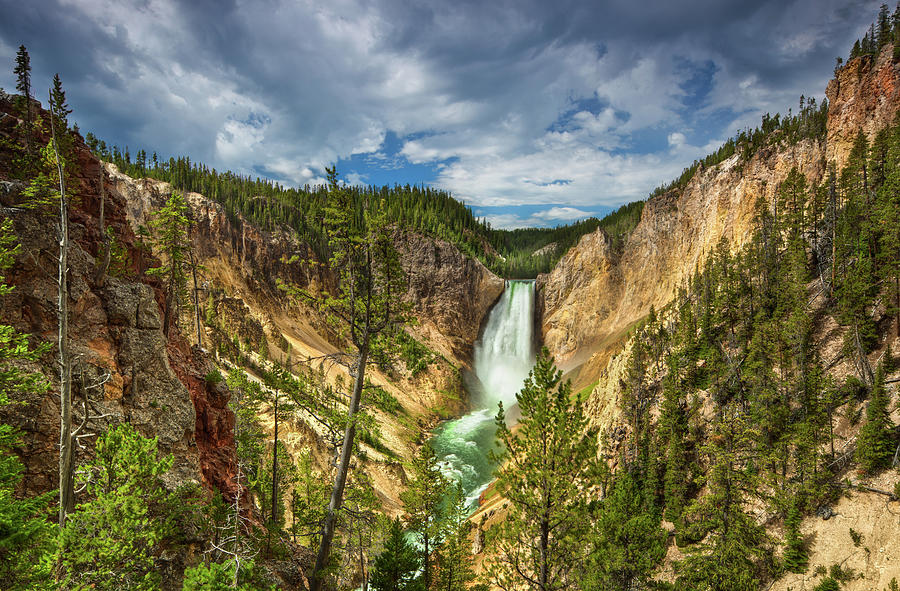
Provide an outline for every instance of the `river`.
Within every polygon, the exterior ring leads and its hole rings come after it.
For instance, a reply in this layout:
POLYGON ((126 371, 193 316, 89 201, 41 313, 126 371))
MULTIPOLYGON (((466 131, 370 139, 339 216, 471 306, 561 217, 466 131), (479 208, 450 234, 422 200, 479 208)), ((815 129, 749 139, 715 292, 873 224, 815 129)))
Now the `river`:
POLYGON ((495 418, 500 401, 508 411, 515 404, 516 396, 534 363, 534 281, 507 281, 504 292, 489 314, 480 339, 474 344, 474 378, 468 386, 472 411, 460 418, 444 423, 435 430, 431 442, 445 475, 461 483, 470 507, 474 507, 480 495, 492 481, 494 465, 489 458, 489 452, 495 445, 495 418))

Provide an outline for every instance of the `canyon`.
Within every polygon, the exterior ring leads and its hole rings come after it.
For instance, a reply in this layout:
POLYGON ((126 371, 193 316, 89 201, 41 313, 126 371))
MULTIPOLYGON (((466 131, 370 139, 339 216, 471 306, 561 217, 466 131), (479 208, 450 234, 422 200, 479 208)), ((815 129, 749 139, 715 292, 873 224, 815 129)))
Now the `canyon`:
MULTIPOLYGON (((333 288, 335 280, 326 263, 288 227, 265 230, 200 193, 186 193, 191 218, 190 243, 199 268, 198 306, 216 322, 194 331, 194 309, 182 311, 179 331, 165 335, 162 328, 163 287, 144 272, 154 256, 141 241, 142 230, 177 188, 160 180, 133 178, 94 157, 76 135, 71 254, 72 345, 77 357, 76 398, 105 416, 106 423, 130 422, 146 435, 158 437, 161 450, 176 457, 174 468, 166 477, 170 487, 191 483, 229 495, 235 492, 234 413, 227 407, 231 394, 223 382, 207 379, 211 372, 229 365, 212 345, 225 335, 238 336, 238 348, 257 361, 269 359, 310 363, 331 384, 346 384, 351 377, 346 367, 322 361, 347 344, 331 332, 312 305, 286 295, 280 283, 312 290, 333 288), (128 254, 129 267, 101 279, 96 275, 101 246, 102 220, 128 254)), ((847 161, 854 139, 861 130, 869 139, 893 121, 900 110, 900 69, 889 46, 880 55, 855 58, 837 70, 826 91, 829 103, 826 139, 790 142, 776 136, 748 158, 738 153, 713 166, 699 168, 686 186, 648 198, 639 222, 619 249, 602 229, 583 236, 534 287, 535 327, 540 342, 587 400, 593 423, 608 435, 622 427, 621 398, 633 328, 653 310, 664 311, 678 291, 719 247, 735 253, 751 238, 757 202, 772 203, 779 186, 795 167, 815 186, 847 161)), ((447 241, 396 227, 393 236, 409 284, 405 297, 417 319, 407 333, 430 353, 423 370, 412 371, 404 362, 374 369, 369 380, 396 400, 402 412, 371 408, 381 432, 383 449, 363 442, 366 459, 359 463, 371 479, 385 513, 394 517, 402 512, 400 495, 409 479, 406 463, 440 423, 472 409, 466 382, 476 368, 476 343, 484 336, 486 318, 511 288, 481 263, 447 241)), ((866 578, 846 583, 848 591, 885 587, 900 571, 892 541, 900 538, 900 525, 892 516, 898 503, 863 490, 837 504, 838 517, 828 522, 813 516, 804 520, 803 532, 813 540, 811 559, 817 565, 847 560, 866 578), (865 550, 835 543, 851 527, 865 534, 865 550)), ((23 183, 4 179, 0 196, 4 217, 11 218, 24 254, 6 277, 16 290, 2 298, 0 321, 44 341, 54 341, 56 328, 55 277, 56 219, 45 211, 22 208, 23 183)), ((5 410, 3 419, 23 432, 25 444, 18 452, 25 465, 22 493, 34 494, 55 488, 59 407, 54 358, 49 353, 28 368, 50 376, 50 389, 21 400, 24 406, 5 410)), ((309 449, 318 469, 328 470, 335 452, 319 424, 299 415, 282 424, 280 436, 293 456, 309 449)), ((821 326, 820 347, 833 355, 839 327, 821 326)), ((811 584, 814 577, 790 576, 774 585, 776 590, 811 584)), ((872 356, 874 360, 888 348, 900 355, 900 343, 886 337, 872 356)), ((499 519, 501 499, 492 499, 490 518, 499 519)), ((269 434, 274 430, 274 416, 260 417, 269 434)), ((851 368, 838 362, 833 371, 842 378, 851 368)), ((855 427, 846 422, 838 429, 850 438, 855 427)), ((12 111, 10 100, 0 97, 0 110, 12 111)))

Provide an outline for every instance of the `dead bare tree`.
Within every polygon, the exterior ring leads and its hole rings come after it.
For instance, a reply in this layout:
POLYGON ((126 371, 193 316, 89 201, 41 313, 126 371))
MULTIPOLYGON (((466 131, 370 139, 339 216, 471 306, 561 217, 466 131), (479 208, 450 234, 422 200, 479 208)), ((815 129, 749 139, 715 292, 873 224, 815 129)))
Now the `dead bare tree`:
POLYGON ((188 248, 189 260, 191 268, 193 281, 193 304, 195 321, 197 346, 202 348, 202 342, 201 338, 202 330, 202 326, 199 305, 199 294, 200 288, 198 284, 197 272, 198 268, 194 258, 193 248, 188 248))
POLYGON ((67 281, 69 240, 68 229, 68 203, 65 184, 64 165, 60 155, 55 122, 56 115, 51 91, 49 104, 51 112, 50 120, 52 139, 59 178, 59 244, 58 267, 58 336, 60 379, 60 432, 59 481, 59 527, 64 527, 67 513, 74 509, 74 457, 72 427, 72 365, 68 335, 68 300, 69 290, 67 281))
MULTIPOLYGON (((247 563, 253 560, 259 551, 254 551, 250 539, 243 536, 243 530, 249 530, 252 525, 251 521, 241 513, 241 505, 244 489, 241 483, 244 473, 244 464, 239 453, 236 453, 235 491, 231 509, 219 531, 226 532, 223 537, 215 539, 211 544, 211 552, 216 552, 234 562, 234 569, 232 587, 238 588, 241 569, 247 563)), ((240 427, 240 410, 244 397, 244 393, 240 387, 233 390, 232 404, 235 411, 235 418, 233 431, 235 442, 239 441, 240 427)))

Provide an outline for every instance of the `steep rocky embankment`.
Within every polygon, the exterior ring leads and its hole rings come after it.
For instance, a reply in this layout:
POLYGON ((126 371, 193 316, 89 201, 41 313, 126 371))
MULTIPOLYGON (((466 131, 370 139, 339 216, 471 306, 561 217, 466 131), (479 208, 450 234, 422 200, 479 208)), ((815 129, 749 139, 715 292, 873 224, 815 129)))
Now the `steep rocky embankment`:
POLYGON ((826 161, 836 165, 836 170, 840 170, 845 165, 855 138, 861 129, 871 141, 878 131, 893 123, 900 107, 900 78, 898 64, 893 58, 893 47, 886 45, 878 57, 865 56, 854 59, 838 70, 826 89, 826 96, 829 102, 828 124, 826 142, 826 161))
POLYGON ((741 246, 752 235, 752 221, 757 200, 762 198, 771 203, 778 185, 795 165, 812 182, 819 182, 825 170, 823 145, 805 140, 793 146, 765 147, 744 163, 737 154, 717 166, 699 170, 683 191, 671 192, 649 199, 644 207, 640 222, 629 237, 620 253, 613 251, 610 240, 601 229, 583 237, 560 261, 550 274, 539 276, 538 285, 544 342, 562 369, 576 372, 576 385, 585 386, 597 380, 611 353, 620 347, 623 335, 654 306, 658 309, 670 302, 677 290, 724 238, 732 249, 741 246))
MULTIPOLYGON (((131 271, 118 276, 97 276, 100 247, 101 166, 77 137, 69 186, 71 199, 69 268, 70 344, 74 356, 73 389, 77 422, 81 420, 84 406, 103 418, 89 422, 89 431, 98 432, 118 423, 129 422, 145 435, 158 437, 161 450, 174 455, 174 468, 166 477, 171 486, 195 482, 227 492, 232 489, 233 461, 232 414, 227 408, 228 393, 222 388, 208 385, 203 378, 212 366, 204 354, 175 333, 168 338, 163 334, 160 310, 162 292, 158 283, 146 277, 139 281, 131 271)), ((5 178, 0 217, 12 219, 16 239, 21 245, 20 256, 6 277, 15 288, 0 304, 0 321, 49 344, 57 341, 57 291, 58 215, 53 208, 23 208, 23 182, 5 178)), ((22 430, 24 446, 19 450, 25 465, 23 488, 27 495, 54 489, 57 485, 59 422, 59 389, 55 347, 29 368, 48 377, 48 391, 28 394, 22 405, 7 408, 4 420, 22 430)), ((135 236, 126 219, 126 198, 107 184, 103 206, 106 227, 112 228, 121 246, 138 260, 135 236)), ((78 460, 90 454, 92 438, 88 437, 78 460)), ((4 112, 11 112, 10 104, 0 104, 4 112)))
POLYGON ((450 358, 469 366, 474 344, 485 316, 504 289, 504 281, 485 268, 481 262, 463 255, 454 245, 442 240, 428 238, 414 233, 399 235, 396 243, 401 253, 401 262, 408 275, 409 287, 407 296, 420 323, 414 329, 433 349, 450 358))
MULTIPOLYGON (((186 194, 192 217, 191 239, 193 252, 202 268, 198 281, 202 314, 211 314, 224 334, 237 337, 251 354, 265 350, 272 359, 287 360, 319 359, 335 352, 342 346, 312 307, 287 297, 278 282, 313 290, 332 288, 334 280, 312 250, 288 228, 265 231, 238 215, 230 219, 222 205, 196 193, 186 194), (296 255, 297 262, 285 262, 296 255)), ((465 405, 460 369, 469 365, 472 345, 485 315, 503 289, 503 281, 449 243, 412 233, 397 232, 395 240, 410 285, 406 295, 418 322, 409 328, 410 335, 436 354, 426 370, 410 373, 402 367, 369 369, 369 379, 394 397, 404 409, 405 417, 375 409, 384 443, 396 457, 408 457, 430 424, 442 416, 459 413, 465 405)), ((112 186, 125 197, 129 222, 134 231, 149 221, 153 212, 163 205, 174 189, 167 183, 150 179, 133 179, 106 164, 112 186)), ((332 461, 332 451, 319 424, 298 417, 280 425, 280 438, 293 454, 309 448, 323 469, 332 461)), ((366 445, 367 455, 375 460, 365 465, 389 512, 398 509, 398 494, 405 478, 399 463, 366 445)), ((344 367, 319 360, 311 363, 326 370, 329 381, 351 382, 344 367)), ((215 337, 205 325, 202 338, 208 348, 215 337)), ((270 429, 274 427, 273 416, 263 416, 263 425, 270 429)), ((191 326, 192 318, 185 318, 182 326, 191 326)))
POLYGON ((733 252, 751 237, 754 208, 760 196, 771 204, 778 187, 792 167, 797 166, 811 184, 821 183, 828 164, 843 165, 860 129, 872 140, 876 132, 892 122, 900 106, 900 66, 894 62, 891 48, 887 46, 877 59, 869 56, 855 58, 838 71, 826 90, 829 103, 826 142, 805 140, 793 145, 776 137, 746 161, 737 154, 715 166, 698 170, 686 187, 647 200, 640 221, 620 252, 614 252, 602 229, 584 237, 560 261, 551 273, 538 277, 539 301, 543 340, 560 366, 572 374, 578 386, 591 385, 600 378, 612 353, 619 349, 630 326, 647 315, 652 305, 659 309, 671 301, 677 290, 723 239, 733 252))

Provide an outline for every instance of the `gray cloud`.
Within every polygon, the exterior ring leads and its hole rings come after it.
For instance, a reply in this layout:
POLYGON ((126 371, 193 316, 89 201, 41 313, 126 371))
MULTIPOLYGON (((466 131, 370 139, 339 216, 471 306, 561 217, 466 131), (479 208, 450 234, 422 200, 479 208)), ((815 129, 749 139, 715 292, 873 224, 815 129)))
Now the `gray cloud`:
POLYGON ((802 93, 821 96, 836 55, 843 55, 874 17, 878 1, 809 0, 740 2, 697 0, 674 2, 509 0, 505 1, 305 1, 133 0, 0 0, 0 58, 10 65, 0 73, 0 85, 11 89, 13 49, 23 42, 31 52, 37 89, 59 70, 80 126, 114 142, 170 154, 184 153, 217 167, 264 174, 292 183, 316 182, 325 164, 363 152, 396 164, 395 154, 378 154, 387 131, 406 139, 401 152, 410 162, 437 166, 435 182, 473 204, 553 203, 572 206, 611 205, 638 198, 745 125, 755 125, 763 111, 785 111, 802 93))

